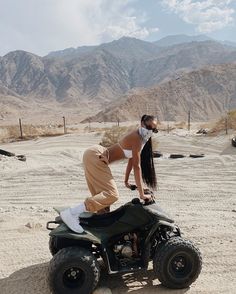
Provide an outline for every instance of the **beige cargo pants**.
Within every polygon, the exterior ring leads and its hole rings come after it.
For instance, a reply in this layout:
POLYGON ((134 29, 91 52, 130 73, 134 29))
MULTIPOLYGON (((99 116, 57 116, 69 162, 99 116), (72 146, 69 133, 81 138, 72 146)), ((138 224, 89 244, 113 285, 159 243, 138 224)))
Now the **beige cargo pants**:
POLYGON ((100 145, 94 145, 86 150, 83 155, 83 162, 86 180, 87 184, 92 196, 87 198, 85 201, 85 203, 87 210, 93 212, 97 212, 105 209, 118 200, 119 195, 117 187, 112 175, 111 171, 108 165, 108 150, 104 147, 100 145))

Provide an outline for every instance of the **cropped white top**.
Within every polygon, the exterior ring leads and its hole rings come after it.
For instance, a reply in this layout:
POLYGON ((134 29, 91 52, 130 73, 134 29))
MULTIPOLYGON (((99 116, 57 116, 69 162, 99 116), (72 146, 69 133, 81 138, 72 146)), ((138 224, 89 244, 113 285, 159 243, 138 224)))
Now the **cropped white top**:
MULTIPOLYGON (((128 158, 132 158, 132 150, 128 149, 123 149, 121 145, 119 144, 121 143, 118 143, 120 147, 124 153, 125 157, 128 158)), ((141 150, 142 150, 145 144, 142 144, 141 150)))

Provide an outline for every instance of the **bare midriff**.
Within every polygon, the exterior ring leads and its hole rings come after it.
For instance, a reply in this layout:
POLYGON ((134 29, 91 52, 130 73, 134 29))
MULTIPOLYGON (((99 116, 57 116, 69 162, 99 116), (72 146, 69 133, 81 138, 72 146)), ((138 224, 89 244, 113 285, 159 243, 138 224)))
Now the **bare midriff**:
MULTIPOLYGON (((141 140, 139 135, 138 134, 137 130, 136 130, 132 132, 123 137, 119 142, 113 145, 107 149, 109 153, 109 158, 108 158, 109 162, 110 163, 126 158, 124 153, 123 150, 123 149, 132 150, 132 144, 140 144, 140 149, 141 147, 141 140)), ((107 157, 108 157, 108 153, 107 155, 106 153, 107 157)))
POLYGON ((125 158, 125 157, 124 153, 119 144, 115 144, 107 149, 109 153, 109 163, 113 163, 112 162, 120 160, 125 158))

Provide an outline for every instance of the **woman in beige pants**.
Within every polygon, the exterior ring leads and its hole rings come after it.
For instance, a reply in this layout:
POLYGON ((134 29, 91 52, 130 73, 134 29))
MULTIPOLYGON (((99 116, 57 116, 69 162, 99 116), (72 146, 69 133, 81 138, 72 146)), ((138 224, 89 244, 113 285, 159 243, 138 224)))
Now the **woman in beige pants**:
POLYGON ((86 211, 93 212, 98 212, 105 209, 118 200, 119 196, 118 190, 109 167, 110 163, 126 158, 129 158, 125 175, 125 184, 127 188, 131 188, 128 180, 131 171, 133 168, 135 180, 139 193, 141 199, 149 199, 151 195, 144 195, 143 180, 147 186, 156 189, 156 176, 153 162, 151 138, 153 132, 157 132, 157 122, 154 116, 147 115, 143 115, 141 119, 141 126, 125 136, 117 143, 108 148, 106 148, 100 145, 95 145, 87 149, 84 153, 83 158, 83 162, 87 184, 92 196, 87 198, 84 202, 74 207, 69 208, 61 212, 60 215, 65 224, 72 230, 78 233, 82 233, 83 229, 79 222, 79 218, 80 214, 86 211))

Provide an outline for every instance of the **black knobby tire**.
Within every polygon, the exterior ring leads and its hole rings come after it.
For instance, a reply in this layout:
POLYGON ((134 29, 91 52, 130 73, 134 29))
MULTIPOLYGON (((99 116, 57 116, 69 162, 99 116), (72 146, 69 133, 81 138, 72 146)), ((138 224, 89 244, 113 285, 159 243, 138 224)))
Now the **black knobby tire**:
POLYGON ((53 257, 58 251, 60 250, 57 248, 57 238, 53 236, 50 236, 49 241, 49 249, 53 257))
POLYGON ((153 266, 154 272, 156 276, 163 285, 169 288, 177 289, 186 288, 192 284, 196 280, 199 275, 201 271, 202 265, 202 261, 201 254, 198 248, 193 245, 193 243, 180 237, 172 237, 163 244, 156 252, 153 261, 153 266))
POLYGON ((49 271, 48 275, 49 281, 49 285, 52 293, 57 294, 91 294, 95 287, 96 287, 100 277, 100 271, 98 263, 96 259, 93 254, 89 251, 81 247, 68 247, 60 250, 52 259, 49 264, 49 271))

